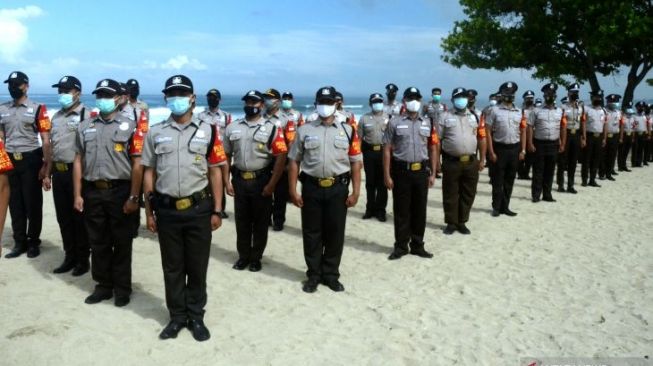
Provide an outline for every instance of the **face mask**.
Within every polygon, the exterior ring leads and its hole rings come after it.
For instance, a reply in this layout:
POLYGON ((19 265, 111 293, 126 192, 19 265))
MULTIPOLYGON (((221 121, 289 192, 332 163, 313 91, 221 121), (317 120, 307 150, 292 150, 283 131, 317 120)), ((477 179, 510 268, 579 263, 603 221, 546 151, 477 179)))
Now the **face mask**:
POLYGON ((406 104, 406 109, 410 112, 418 112, 420 109, 421 105, 420 101, 416 100, 411 100, 413 101, 408 101, 404 104, 406 104))
POLYGON ((573 101, 577 101, 579 98, 578 94, 572 94, 570 95, 569 96, 569 100, 573 101))
POLYGON ((495 100, 490 100, 490 104, 491 106, 495 106, 497 105, 497 101, 495 100))
POLYGON ((532 100, 526 100, 525 102, 525 106, 529 107, 533 105, 534 103, 534 101, 532 100))
POLYGON ((391 101, 395 100, 396 96, 396 93, 392 92, 394 93, 387 93, 387 96, 390 101, 391 101))
POLYGON ((434 102, 439 103, 441 100, 441 95, 433 95, 432 98, 434 102))
POLYGON ((99 98, 101 99, 96 99, 96 106, 102 114, 109 114, 113 112, 116 108, 115 100, 112 98, 99 98))
POLYGON ((548 96, 546 97, 545 98, 545 102, 548 104, 554 104, 556 97, 554 96, 548 96))
POLYGON ((190 97, 168 97, 167 100, 167 107, 171 110, 171 114, 179 116, 185 114, 189 110, 190 106, 190 97))
POLYGON ((208 98, 207 103, 210 109, 214 109, 218 107, 219 104, 219 100, 215 99, 209 99, 208 98))
POLYGON ((616 102, 618 103, 611 103, 611 106, 613 110, 616 110, 620 108, 620 103, 616 102))
POLYGON ((244 110, 246 117, 253 117, 260 114, 261 110, 259 107, 249 106, 244 106, 244 110))
POLYGON ((467 107, 468 103, 468 99, 466 98, 455 98, 453 102, 454 102, 454 107, 459 110, 463 110, 467 107))
POLYGON ((278 101, 275 99, 266 99, 265 101, 265 105, 267 109, 274 109, 278 104, 277 105, 278 101))
POLYGON ((58 101, 62 107, 62 108, 66 109, 71 106, 74 102, 74 99, 72 94, 67 93, 63 93, 59 95, 59 97, 58 101))
POLYGON ((626 110, 626 112, 629 116, 630 115, 634 114, 634 110, 630 108, 626 110))
POLYGON ((373 111, 375 112, 379 112, 383 111, 384 106, 383 103, 373 103, 371 106, 373 111))
POLYGON ((318 104, 316 107, 317 113, 318 113, 320 117, 325 118, 329 117, 335 113, 336 107, 335 105, 318 104))
POLYGON ((510 96, 506 95, 507 96, 502 96, 502 101, 506 103, 512 103, 514 100, 514 96, 510 96))
POLYGON ((9 89, 10 97, 11 95, 12 99, 19 99, 24 96, 24 92, 20 87, 14 86, 10 86, 9 89))
POLYGON ((595 106, 600 106, 601 104, 601 100, 595 99, 597 100, 592 100, 592 105, 595 106))
POLYGON ((132 90, 134 89, 130 90, 130 94, 129 95, 131 99, 137 99, 137 98, 139 94, 139 90, 132 90))
POLYGON ((292 108, 293 102, 292 104, 292 100, 282 100, 281 104, 282 108, 287 110, 292 108))

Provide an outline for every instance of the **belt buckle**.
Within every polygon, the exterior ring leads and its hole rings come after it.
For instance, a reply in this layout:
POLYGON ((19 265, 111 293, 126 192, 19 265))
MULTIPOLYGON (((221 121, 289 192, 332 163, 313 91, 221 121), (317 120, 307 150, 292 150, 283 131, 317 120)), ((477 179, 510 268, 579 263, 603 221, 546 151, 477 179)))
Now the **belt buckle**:
POLYGON ((334 185, 335 179, 333 178, 325 178, 321 179, 318 179, 319 186, 323 188, 328 188, 334 185))
POLYGON ((383 145, 373 145, 372 150, 375 151, 381 151, 381 146, 383 145))
POLYGON ((571 129, 570 132, 570 134, 575 135, 577 130, 575 129, 571 129))
POLYGON ((608 138, 612 138, 613 136, 613 134, 612 133, 608 133, 607 136, 608 138))
POLYGON ((176 199, 175 206, 178 211, 186 210, 192 206, 192 202, 190 198, 185 198, 177 200, 176 199))
POLYGON ((627 132, 627 136, 631 136, 632 134, 632 132, 627 132))
POLYGON ((101 181, 95 181, 94 184, 96 188, 101 189, 109 189, 110 187, 110 183, 107 181, 99 180, 101 181))
POLYGON ((23 160, 23 156, 22 153, 18 152, 14 153, 13 152, 13 156, 16 161, 18 161, 23 160))
POLYGON ((246 180, 250 180, 255 178, 256 176, 257 175, 253 172, 242 172, 241 175, 242 178, 246 180))
POLYGON ((461 155, 459 159, 460 161, 461 162, 469 162, 470 160, 470 156, 468 155, 462 155, 462 157, 461 155))
POLYGON ((595 137, 598 137, 602 134, 600 133, 593 133, 594 138, 595 137))
POLYGON ((64 172, 68 171, 68 165, 65 163, 55 163, 55 169, 59 172, 64 172))
POLYGON ((422 169, 422 163, 418 162, 416 163, 411 163, 410 166, 410 170, 413 171, 418 171, 422 169))

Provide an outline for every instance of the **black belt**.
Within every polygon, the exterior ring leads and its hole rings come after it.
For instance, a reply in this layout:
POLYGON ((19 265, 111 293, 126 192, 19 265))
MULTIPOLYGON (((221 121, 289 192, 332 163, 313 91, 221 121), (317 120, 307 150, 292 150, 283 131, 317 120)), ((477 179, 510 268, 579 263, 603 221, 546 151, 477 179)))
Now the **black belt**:
POLYGON ((362 143, 362 147, 363 151, 367 151, 380 152, 383 150, 383 144, 370 144, 364 141, 362 143))
POLYGON ((8 153, 14 161, 22 161, 26 156, 30 156, 34 154, 36 154, 40 156, 42 156, 42 151, 41 147, 31 151, 25 152, 20 152, 8 153))
POLYGON ((534 143, 543 144, 555 144, 559 142, 559 140, 558 139, 554 140, 550 140, 534 139, 534 143))
POLYGON ((304 183, 308 181, 313 183, 322 188, 329 188, 333 186, 338 182, 344 185, 348 185, 350 178, 350 173, 345 173, 334 177, 320 178, 314 177, 302 172, 299 177, 301 182, 304 183))
POLYGON ((182 211, 192 207, 201 202, 207 199, 211 196, 207 187, 200 191, 194 193, 189 196, 178 198, 163 194, 157 193, 154 194, 154 200, 155 198, 154 207, 157 208, 161 208, 174 209, 178 211, 182 211))
POLYGON ((64 172, 71 171, 73 166, 73 163, 59 162, 54 162, 53 165, 55 171, 60 172, 64 172))
POLYGON ((244 180, 251 180, 264 176, 270 175, 272 171, 271 166, 267 166, 267 167, 254 171, 245 171, 234 167, 234 175, 238 176, 244 180))
POLYGON ((442 158, 443 160, 459 162, 465 163, 473 161, 477 160, 476 159, 476 155, 474 154, 466 155, 454 156, 444 152, 442 152, 442 158))
POLYGON ((498 148, 510 149, 513 148, 519 148, 520 143, 518 142, 519 143, 508 144, 497 142, 493 140, 493 147, 498 148))
POLYGON ((98 180, 96 181, 85 181, 88 185, 97 189, 104 190, 106 190, 114 188, 121 186, 128 185, 131 183, 130 180, 98 180))
POLYGON ((427 160, 422 161, 418 162, 407 162, 399 160, 393 159, 392 162, 392 167, 395 169, 399 169, 405 171, 411 171, 416 172, 425 170, 429 168, 429 161, 427 160))
POLYGON ((598 138, 602 136, 603 134, 603 132, 587 132, 587 135, 590 137, 598 138))

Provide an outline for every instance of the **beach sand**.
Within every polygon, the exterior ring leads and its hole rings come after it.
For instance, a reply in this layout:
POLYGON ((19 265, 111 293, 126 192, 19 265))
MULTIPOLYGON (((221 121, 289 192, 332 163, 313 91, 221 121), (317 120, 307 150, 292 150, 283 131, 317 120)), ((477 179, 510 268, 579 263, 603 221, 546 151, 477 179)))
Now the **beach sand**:
MULTIPOLYGON (((156 337, 168 320, 157 238, 143 229, 133 246, 133 301, 125 308, 116 308, 111 301, 89 306, 82 302, 94 287, 89 274, 81 278, 50 273, 64 258, 51 193, 45 193, 42 255, 38 258, 0 259, 0 365, 464 365, 517 365, 521 356, 653 356, 653 167, 620 174, 615 182, 602 181, 603 189, 578 187, 578 196, 553 192, 558 203, 530 203, 530 182, 517 180, 511 208, 520 214, 514 218, 490 216, 490 191, 486 171, 482 175, 469 226, 473 235, 442 235, 443 217, 440 180, 429 193, 426 247, 436 255, 430 261, 410 255, 392 263, 386 259, 392 249, 393 235, 391 200, 388 223, 361 219, 365 204, 364 187, 358 205, 349 211, 341 274, 347 292, 335 293, 322 285, 314 295, 301 292, 304 270, 299 209, 289 206, 286 229, 279 233, 271 231, 261 273, 232 271, 231 265, 237 259, 232 200, 227 205, 231 216, 214 235, 208 277, 208 302, 205 321, 213 336, 208 342, 196 343, 186 329, 175 340, 161 341, 156 337)), ((2 240, 6 254, 12 245, 9 217, 2 240)))

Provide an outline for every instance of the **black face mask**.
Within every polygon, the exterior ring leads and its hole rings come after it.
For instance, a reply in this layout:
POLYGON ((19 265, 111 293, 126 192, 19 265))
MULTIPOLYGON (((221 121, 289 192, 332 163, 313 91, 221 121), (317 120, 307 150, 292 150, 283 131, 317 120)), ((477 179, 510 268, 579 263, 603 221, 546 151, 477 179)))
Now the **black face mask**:
POLYGON ((504 95, 506 96, 502 96, 502 101, 508 103, 512 103, 514 100, 514 96, 504 95))
POLYGON ((261 109, 257 107, 250 106, 246 106, 245 105, 244 110, 246 117, 252 117, 260 114, 261 113, 261 109))
POLYGON ((387 96, 389 100, 395 100, 396 96, 396 93, 392 92, 393 93, 387 93, 387 96))
POLYGON ((217 108, 219 104, 219 100, 215 99, 207 99, 207 103, 209 107, 209 108, 213 109, 217 108))
POLYGON ((529 107, 533 105, 534 103, 534 101, 532 100, 529 100, 525 101, 525 106, 529 107))
POLYGON ((129 97, 132 99, 137 99, 137 98, 139 95, 139 90, 137 89, 131 89, 129 93, 129 97))
POLYGON ((554 96, 547 96, 544 98, 546 103, 550 105, 554 104, 555 102, 556 97, 554 96))
POLYGON ((579 95, 577 94, 572 94, 569 96, 569 100, 573 101, 577 101, 579 99, 579 95))
POLYGON ((14 86, 10 86, 9 89, 10 96, 15 100, 19 99, 24 96, 25 93, 24 92, 20 87, 14 86))
POLYGON ((592 105, 595 106, 600 106, 602 102, 603 101, 599 100, 595 99, 596 100, 592 100, 592 105))

